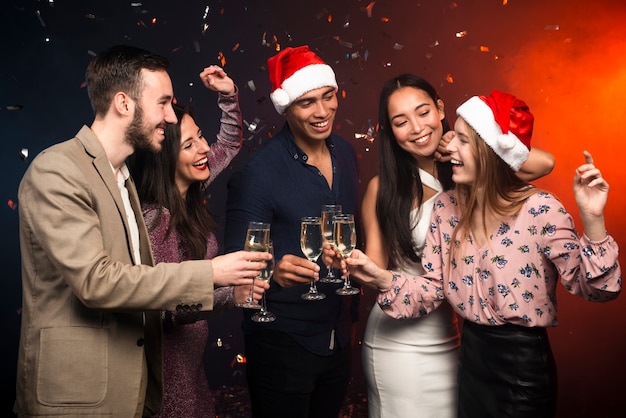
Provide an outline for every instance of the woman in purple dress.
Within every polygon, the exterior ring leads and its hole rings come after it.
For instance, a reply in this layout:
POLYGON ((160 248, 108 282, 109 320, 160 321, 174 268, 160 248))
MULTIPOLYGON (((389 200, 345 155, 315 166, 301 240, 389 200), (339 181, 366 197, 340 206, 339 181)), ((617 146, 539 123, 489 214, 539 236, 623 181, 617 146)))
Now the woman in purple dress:
MULTIPOLYGON (((232 79, 219 66, 209 66, 199 75, 203 83, 208 89, 218 92, 218 105, 221 110, 220 129, 215 143, 209 146, 188 110, 175 106, 177 124, 167 126, 161 152, 138 152, 130 162, 142 205, 142 210, 150 236, 155 262, 176 262, 192 259, 210 259, 218 255, 219 247, 215 234, 216 224, 206 208, 203 193, 209 183, 226 168, 241 148, 242 134, 242 119, 238 101, 237 90, 232 79)), ((216 289, 213 310, 206 312, 180 311, 163 313, 164 400, 159 417, 183 417, 188 418, 215 417, 215 409, 204 367, 203 358, 208 338, 207 319, 235 306, 235 302, 243 302, 249 294, 249 286, 239 287, 225 287, 216 289)), ((262 281, 255 281, 254 296, 258 301, 266 286, 262 281)))

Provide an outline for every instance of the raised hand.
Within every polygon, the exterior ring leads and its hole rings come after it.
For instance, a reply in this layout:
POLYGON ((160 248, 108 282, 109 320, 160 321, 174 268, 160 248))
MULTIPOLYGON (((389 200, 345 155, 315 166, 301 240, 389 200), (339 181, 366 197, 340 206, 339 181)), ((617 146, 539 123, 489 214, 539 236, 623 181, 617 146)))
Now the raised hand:
POLYGON ((216 65, 212 65, 207 67, 201 72, 199 76, 205 87, 211 90, 219 92, 225 95, 233 95, 235 92, 235 85, 233 81, 222 68, 216 65))
POLYGON ((608 196, 609 186, 605 179, 603 178, 599 169, 594 164, 593 156, 588 152, 584 150, 585 163, 579 166, 576 171, 573 188, 576 202, 579 208, 580 215, 584 225, 586 235, 593 240, 600 240, 605 236, 604 215, 604 209, 606 205, 608 196))
POLYGON ((450 154, 446 148, 449 143, 456 133, 452 129, 443 135, 440 141, 437 149, 434 154, 435 160, 442 162, 446 162, 451 160, 450 154))

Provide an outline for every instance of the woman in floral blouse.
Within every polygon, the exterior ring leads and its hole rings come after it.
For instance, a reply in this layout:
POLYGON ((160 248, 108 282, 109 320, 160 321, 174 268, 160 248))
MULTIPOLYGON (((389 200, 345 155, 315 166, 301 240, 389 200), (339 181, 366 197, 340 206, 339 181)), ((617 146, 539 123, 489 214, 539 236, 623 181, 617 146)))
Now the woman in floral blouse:
MULTIPOLYGON (((609 188, 588 152, 584 152, 586 162, 577 168, 574 180, 574 192, 585 232, 580 237, 574 227, 573 219, 555 196, 525 183, 514 174, 528 157, 534 117, 524 102, 507 93, 493 91, 490 96, 474 96, 458 108, 454 136, 447 148, 452 158, 455 190, 441 193, 436 200, 422 262, 425 272, 424 276, 408 277, 380 269, 360 251, 355 250, 347 261, 351 276, 361 282, 375 285, 379 290, 378 303, 387 314, 396 318, 420 317, 434 311, 445 298, 464 319, 461 344, 459 376, 459 417, 507 416, 524 417, 554 417, 556 407, 556 369, 546 330, 550 326, 556 326, 556 286, 559 279, 569 292, 590 301, 603 302, 615 299, 621 290, 621 273, 618 261, 618 244, 606 231, 603 215, 609 188)), ((325 256, 329 258, 333 251, 326 247, 325 256)))

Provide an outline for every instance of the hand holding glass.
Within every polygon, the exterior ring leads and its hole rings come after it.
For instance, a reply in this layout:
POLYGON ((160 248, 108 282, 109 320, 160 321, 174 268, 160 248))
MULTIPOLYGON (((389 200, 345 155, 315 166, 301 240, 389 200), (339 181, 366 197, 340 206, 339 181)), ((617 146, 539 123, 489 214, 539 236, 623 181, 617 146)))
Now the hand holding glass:
MULTIPOLYGON (((265 291, 262 296, 262 300, 261 307, 260 311, 254 314, 251 319, 255 322, 265 323, 274 321, 276 318, 275 314, 268 311, 267 312, 266 303, 265 291)), ((273 274, 274 264, 274 256, 273 245, 271 241, 268 246, 268 251, 272 256, 271 260, 267 261, 267 265, 265 269, 261 272, 259 279, 265 281, 269 281, 273 274)))
MULTIPOLYGON (((264 252, 268 251, 270 231, 270 226, 268 223, 254 222, 249 222, 246 239, 244 246, 244 251, 260 252, 264 252)), ((254 303, 253 295, 254 283, 251 285, 249 294, 245 302, 237 304, 235 305, 238 307, 253 309, 261 309, 261 305, 255 302, 254 303)))
MULTIPOLYGON (((309 261, 316 262, 322 252, 322 248, 323 240, 321 218, 319 217, 303 217, 301 220, 301 233, 300 242, 302 251, 309 261)), ((308 292, 301 295, 302 299, 309 300, 319 300, 324 299, 326 295, 317 291, 314 278, 313 280, 312 278, 309 290, 308 292)))
MULTIPOLYGON (((353 214, 340 214, 334 216, 335 238, 335 246, 344 259, 350 256, 350 255, 356 246, 356 232, 354 218, 353 214)), ((352 287, 349 278, 349 271, 345 277, 343 287, 336 290, 336 293, 340 295, 354 295, 360 293, 359 289, 352 287)))
MULTIPOLYGON (((332 246, 334 245, 334 224, 333 219, 334 215, 342 213, 342 205, 323 205, 321 215, 322 228, 324 240, 332 246)), ((320 279, 320 282, 329 283, 341 283, 344 281, 339 277, 335 276, 333 271, 332 264, 327 267, 328 272, 326 276, 320 279)))

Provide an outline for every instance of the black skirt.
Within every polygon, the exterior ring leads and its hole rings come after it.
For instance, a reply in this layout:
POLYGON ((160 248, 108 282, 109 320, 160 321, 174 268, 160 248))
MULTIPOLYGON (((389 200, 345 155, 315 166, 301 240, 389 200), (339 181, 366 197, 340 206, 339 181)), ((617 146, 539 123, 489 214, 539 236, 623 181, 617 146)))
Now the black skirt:
POLYGON ((532 328, 508 324, 500 326, 490 326, 478 325, 466 320, 463 324, 459 364, 459 418, 492 418, 514 417, 553 418, 556 414, 557 384, 556 366, 550 346, 546 329, 536 327, 532 328))

